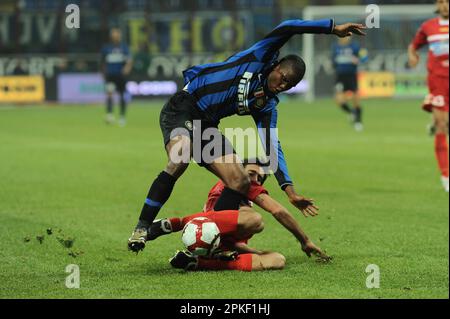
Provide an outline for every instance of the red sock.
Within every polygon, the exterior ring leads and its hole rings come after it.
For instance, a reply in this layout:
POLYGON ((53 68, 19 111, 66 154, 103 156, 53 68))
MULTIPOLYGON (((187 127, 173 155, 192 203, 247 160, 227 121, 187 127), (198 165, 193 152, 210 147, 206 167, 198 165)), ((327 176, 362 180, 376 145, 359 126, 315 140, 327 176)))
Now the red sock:
POLYGON ((176 217, 177 218, 170 218, 169 220, 171 224, 173 233, 174 232, 177 232, 182 230, 184 226, 181 219, 176 217))
POLYGON ((233 261, 226 261, 211 259, 199 258, 197 270, 237 270, 250 272, 252 269, 252 254, 243 254, 239 255, 237 259, 233 261))
POLYGON ((438 163, 442 176, 449 177, 449 165, 447 137, 446 134, 440 133, 435 135, 435 152, 438 163))

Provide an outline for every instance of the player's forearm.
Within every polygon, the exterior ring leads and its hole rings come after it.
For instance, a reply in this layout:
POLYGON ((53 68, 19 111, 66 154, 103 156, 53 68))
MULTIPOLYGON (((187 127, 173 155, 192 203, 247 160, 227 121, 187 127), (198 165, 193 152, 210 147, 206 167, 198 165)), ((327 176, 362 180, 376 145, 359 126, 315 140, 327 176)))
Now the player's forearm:
POLYGON ((284 35, 287 36, 292 36, 296 34, 306 34, 304 33, 313 34, 329 34, 333 32, 334 26, 334 19, 310 20, 304 20, 296 19, 294 20, 287 20, 282 23, 273 30, 267 37, 284 35))
POLYGON ((302 245, 306 243, 309 239, 305 232, 303 231, 298 223, 292 215, 286 210, 281 210, 273 214, 273 215, 277 221, 281 224, 288 230, 299 240, 302 245))
POLYGON ((417 51, 413 44, 410 44, 408 47, 408 56, 415 56, 419 55, 417 53, 417 51))

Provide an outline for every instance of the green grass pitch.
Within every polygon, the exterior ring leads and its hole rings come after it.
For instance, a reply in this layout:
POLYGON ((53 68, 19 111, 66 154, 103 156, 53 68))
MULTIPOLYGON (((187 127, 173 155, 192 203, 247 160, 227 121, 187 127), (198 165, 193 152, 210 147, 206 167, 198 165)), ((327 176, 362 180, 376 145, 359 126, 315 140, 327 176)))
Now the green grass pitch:
MULTIPOLYGON (((319 264, 302 253, 296 240, 269 215, 262 212, 267 228, 250 242, 253 247, 281 252, 288 260, 284 271, 244 273, 240 272, 206 272, 188 273, 172 269, 167 261, 182 245, 179 234, 164 237, 149 244, 142 254, 136 255, 127 251, 126 242, 135 224, 150 184, 165 165, 166 157, 158 124, 159 112, 163 102, 136 102, 130 107, 127 127, 108 126, 103 123, 103 108, 88 106, 44 106, 0 108, 0 298, 449 298, 449 197, 441 187, 433 150, 433 140, 424 129, 430 118, 420 110, 420 100, 371 100, 365 102, 365 131, 357 134, 331 100, 323 100, 310 105, 290 100, 279 105, 279 133, 291 174, 302 194, 315 198, 322 214, 314 218, 305 218, 291 206, 272 177, 266 183, 271 194, 289 208, 312 239, 335 258, 331 264, 319 264), (80 269, 81 289, 67 289, 65 267, 76 263, 80 269), (366 288, 366 268, 371 263, 380 267, 380 289, 366 288), (75 239, 71 248, 65 247, 57 240, 57 236, 75 239), (53 228, 53 235, 46 234, 47 228, 53 228), (40 244, 36 236, 44 236, 40 244)), ((200 211, 215 177, 193 163, 178 183, 170 199, 160 213, 159 217, 180 216, 200 211)), ((223 127, 254 127, 249 117, 232 117, 221 122, 223 127)))

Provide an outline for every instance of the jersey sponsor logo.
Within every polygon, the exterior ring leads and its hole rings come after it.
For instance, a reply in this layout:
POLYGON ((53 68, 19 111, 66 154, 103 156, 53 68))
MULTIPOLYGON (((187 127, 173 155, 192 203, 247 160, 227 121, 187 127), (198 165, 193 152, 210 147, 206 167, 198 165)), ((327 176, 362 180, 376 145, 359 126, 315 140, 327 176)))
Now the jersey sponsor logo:
POLYGON ((444 56, 449 54, 449 43, 448 36, 447 34, 447 38, 444 42, 444 40, 430 43, 429 46, 429 50, 436 56, 444 56))
POLYGON ((259 87, 254 94, 255 98, 256 98, 255 107, 259 109, 263 108, 266 104, 266 100, 267 101, 263 87, 259 87))
POLYGON ((248 101, 248 97, 250 89, 250 83, 253 76, 253 73, 249 72, 245 72, 240 81, 238 87, 238 106, 237 113, 240 115, 245 115, 250 113, 248 101))

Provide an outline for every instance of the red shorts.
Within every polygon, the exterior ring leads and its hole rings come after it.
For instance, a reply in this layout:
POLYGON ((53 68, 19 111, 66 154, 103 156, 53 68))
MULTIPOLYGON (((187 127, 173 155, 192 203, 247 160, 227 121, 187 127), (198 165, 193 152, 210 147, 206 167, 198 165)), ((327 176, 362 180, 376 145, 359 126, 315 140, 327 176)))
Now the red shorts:
POLYGON ((449 112, 449 77, 442 77, 430 75, 429 74, 428 79, 429 94, 426 97, 422 106, 425 111, 430 112, 435 108, 441 110, 445 112, 449 112))

